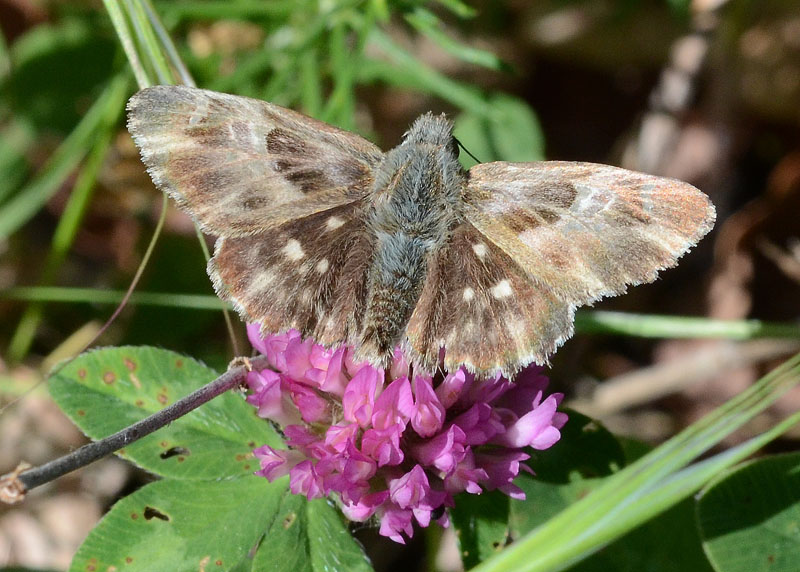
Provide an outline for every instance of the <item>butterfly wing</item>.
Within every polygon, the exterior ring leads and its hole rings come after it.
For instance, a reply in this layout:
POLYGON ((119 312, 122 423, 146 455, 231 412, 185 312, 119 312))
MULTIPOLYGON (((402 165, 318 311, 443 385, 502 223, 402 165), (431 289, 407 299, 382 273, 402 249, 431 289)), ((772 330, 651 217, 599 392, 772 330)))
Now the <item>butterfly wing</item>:
POLYGON ((384 155, 375 145, 356 135, 336 128, 293 111, 262 101, 183 86, 156 86, 137 92, 128 103, 128 128, 141 151, 143 161, 157 186, 171 196, 198 221, 204 231, 220 236, 245 235, 280 225, 290 220, 359 200, 369 192, 375 167, 384 155))
POLYGON ((511 376, 523 365, 533 361, 542 362, 571 334, 574 309, 545 285, 534 283, 520 266, 499 247, 491 242, 471 224, 467 222, 456 227, 447 246, 440 250, 431 262, 424 288, 406 329, 407 341, 425 369, 432 369, 437 364, 439 348, 446 347, 445 367, 449 372, 464 364, 469 370, 488 375, 500 372, 511 376))
POLYGON ((466 217, 486 238, 505 252, 537 283, 546 286, 570 305, 581 305, 624 292, 627 286, 655 280, 658 270, 670 267, 712 228, 715 217, 714 207, 702 192, 684 182, 634 172, 612 166, 567 162, 519 163, 497 162, 473 166, 465 192, 466 217))
POLYGON ((263 330, 278 332, 294 327, 326 344, 350 340, 360 324, 366 268, 371 260, 370 238, 364 231, 363 204, 373 185, 373 171, 383 158, 383 152, 363 138, 271 103, 183 86, 157 86, 140 91, 130 99, 128 127, 157 186, 169 194, 200 223, 203 230, 220 237, 208 269, 220 297, 231 300, 245 319, 263 324, 263 330))
POLYGON ((364 307, 367 270, 372 258, 372 237, 366 231, 362 204, 349 204, 288 221, 281 226, 257 234, 224 238, 218 241, 214 257, 209 264, 209 272, 220 297, 231 300, 247 321, 260 323, 264 332, 281 332, 294 327, 306 335, 313 335, 317 342, 328 345, 355 341, 360 330, 364 307))
POLYGON ((438 347, 446 346, 445 365, 449 369, 462 363, 481 374, 512 373, 531 362, 546 363, 549 355, 572 334, 575 307, 624 291, 626 286, 654 280, 658 271, 671 265, 713 227, 714 208, 703 193, 683 182, 651 176, 607 166, 572 162, 514 163, 497 162, 472 167, 464 193, 464 223, 456 228, 449 242, 430 264, 429 278, 407 329, 408 342, 426 364, 435 363, 438 347))

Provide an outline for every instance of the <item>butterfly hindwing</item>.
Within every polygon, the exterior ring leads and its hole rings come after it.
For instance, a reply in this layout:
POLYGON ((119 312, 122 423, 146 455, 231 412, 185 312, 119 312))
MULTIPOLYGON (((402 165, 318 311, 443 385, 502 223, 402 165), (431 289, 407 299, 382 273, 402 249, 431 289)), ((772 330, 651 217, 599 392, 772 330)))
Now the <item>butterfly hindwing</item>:
POLYGON ((279 225, 296 218, 361 199, 369 192, 375 167, 384 155, 376 146, 357 135, 336 128, 293 111, 262 101, 183 86, 157 86, 140 91, 128 103, 129 114, 128 127, 157 186, 168 193, 199 222, 204 231, 220 236, 243 235, 279 225))
POLYGON ((364 231, 364 216, 359 205, 350 204, 296 219, 262 233, 220 239, 209 268, 217 292, 223 298, 233 301, 239 311, 251 322, 261 323, 265 332, 280 332, 295 328, 325 344, 340 343, 344 340, 353 340, 361 325, 366 273, 371 260, 370 236, 364 231))
POLYGON ((545 286, 534 283, 519 265, 469 223, 463 223, 455 229, 449 242, 432 260, 424 288, 406 331, 409 344, 428 368, 437 363, 439 347, 445 347, 445 368, 451 371, 463 363, 471 370, 484 374, 499 372, 513 374, 524 364, 532 362, 545 363, 548 356, 571 334, 574 309, 545 286))
POLYGON ((589 304, 601 297, 623 293, 627 286, 654 280, 658 271, 671 266, 711 229, 715 216, 714 207, 705 195, 687 183, 633 172, 610 166, 570 162, 508 163, 498 162, 473 166, 465 193, 465 216, 493 243, 505 252, 536 282, 551 289, 559 298, 573 305, 589 304))

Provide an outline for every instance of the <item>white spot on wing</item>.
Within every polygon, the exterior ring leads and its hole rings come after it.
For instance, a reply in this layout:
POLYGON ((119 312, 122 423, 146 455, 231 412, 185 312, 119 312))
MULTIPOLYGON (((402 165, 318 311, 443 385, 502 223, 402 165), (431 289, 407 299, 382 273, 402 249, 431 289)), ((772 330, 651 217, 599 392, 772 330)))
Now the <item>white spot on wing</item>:
POLYGON ((463 300, 467 302, 469 302, 473 299, 475 295, 475 291, 470 287, 466 287, 463 291, 463 300))
POLYGON ((605 189, 590 186, 582 184, 575 185, 577 193, 569 210, 584 217, 597 215, 600 211, 605 210, 610 204, 612 200, 612 195, 605 189))
POLYGON ((327 259, 323 257, 315 266, 316 273, 323 274, 327 271, 329 267, 329 263, 327 259))
POLYGON ((497 299, 501 299, 512 295, 513 293, 509 280, 503 279, 491 288, 491 293, 493 297, 497 299))
POLYGON ((525 244, 528 245, 534 244, 536 241, 536 231, 532 229, 526 229, 518 234, 518 239, 525 244))
POLYGON ((295 239, 290 239, 286 244, 282 250, 285 256, 290 260, 295 261, 299 260, 303 258, 305 254, 299 241, 295 239))
POLYGON ((267 270, 260 270, 254 277, 253 281, 247 287, 248 295, 255 296, 265 292, 275 279, 275 275, 271 272, 267 270))
POLYGON ((479 258, 483 258, 486 254, 487 252, 487 248, 485 244, 481 243, 476 243, 472 245, 473 250, 475 253, 479 258))
POLYGON ((328 231, 337 229, 342 226, 345 222, 342 218, 335 216, 330 216, 326 222, 326 227, 328 231))

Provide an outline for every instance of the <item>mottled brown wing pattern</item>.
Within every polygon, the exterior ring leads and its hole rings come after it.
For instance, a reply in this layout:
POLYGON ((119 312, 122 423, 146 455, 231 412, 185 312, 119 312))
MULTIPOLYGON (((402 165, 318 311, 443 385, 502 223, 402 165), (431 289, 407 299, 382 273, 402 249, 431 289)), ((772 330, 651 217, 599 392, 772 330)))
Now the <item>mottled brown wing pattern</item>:
POLYGON ((373 170, 384 154, 373 144, 358 136, 284 108, 262 101, 183 86, 156 86, 141 91, 130 99, 128 127, 157 186, 168 193, 199 222, 204 231, 221 236, 244 235, 280 225, 290 220, 361 199, 368 193, 373 179, 373 170))
POLYGON ((590 303, 601 297, 623 293, 627 286, 654 280, 658 271, 671 266, 711 229, 716 215, 713 206, 705 195, 687 183, 633 172, 610 166, 572 162, 512 163, 497 162, 472 167, 465 193, 465 216, 489 240, 516 262, 536 284, 546 287, 562 300, 573 306, 590 303))
POLYGON ((209 265, 209 271, 219 296, 232 301, 249 322, 259 322, 264 332, 282 332, 293 327, 325 344, 354 342, 361 326, 364 308, 366 271, 371 261, 372 239, 365 231, 362 206, 358 204, 339 207, 297 219, 263 233, 225 238, 218 241, 215 255, 209 265))
POLYGON ((344 343, 365 347, 370 336, 384 339, 378 350, 366 353, 376 362, 387 357, 384 346, 406 341, 426 369, 436 366, 440 348, 446 347, 445 367, 452 370, 463 364, 480 374, 513 373, 531 361, 541 363, 571 334, 575 307, 625 290, 625 286, 653 280, 659 270, 670 266, 712 228, 715 212, 707 197, 688 184, 601 165, 581 163, 490 163, 472 167, 465 185, 455 153, 449 147, 452 125, 444 118, 423 115, 407 133, 402 144, 386 155, 363 138, 266 102, 180 86, 159 86, 141 91, 129 101, 129 128, 156 185, 176 199, 207 231, 220 237, 209 270, 219 295, 234 302, 245 318, 274 333, 294 328, 328 346, 344 343), (430 169, 425 161, 434 155, 436 168, 430 169))
POLYGON ((532 362, 545 363, 548 357, 572 332, 573 307, 559 299, 556 293, 545 286, 535 283, 516 262, 468 222, 456 227, 447 246, 440 250, 429 266, 428 276, 419 301, 409 322, 406 332, 409 344, 425 367, 430 368, 436 365, 439 347, 446 347, 445 368, 452 371, 463 364, 471 370, 486 373, 501 371, 509 375, 515 373, 521 365, 532 362))

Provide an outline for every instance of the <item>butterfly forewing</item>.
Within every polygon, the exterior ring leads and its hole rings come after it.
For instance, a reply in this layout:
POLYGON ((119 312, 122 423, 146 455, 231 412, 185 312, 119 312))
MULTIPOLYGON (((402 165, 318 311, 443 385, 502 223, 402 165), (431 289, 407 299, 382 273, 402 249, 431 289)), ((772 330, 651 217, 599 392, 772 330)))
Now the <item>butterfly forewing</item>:
POLYGON ((603 296, 619 294, 629 285, 653 280, 659 270, 669 267, 711 229, 715 216, 714 207, 705 195, 689 184, 602 165, 569 162, 507 163, 498 162, 473 166, 465 193, 466 216, 485 236, 513 259, 534 282, 548 288, 561 299, 573 305, 589 303, 603 296))
POLYGON ((182 86, 157 86, 140 91, 130 99, 128 127, 157 186, 168 193, 195 218, 205 231, 221 236, 241 235, 261 231, 300 217, 361 199, 370 191, 374 169, 384 154, 365 139, 287 109, 261 101, 182 86))

